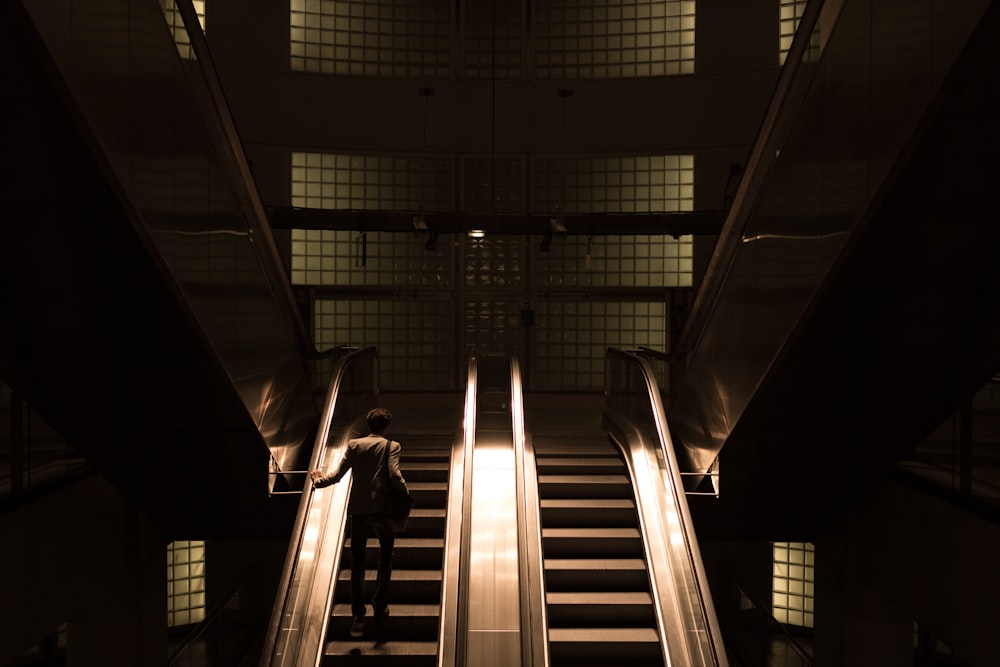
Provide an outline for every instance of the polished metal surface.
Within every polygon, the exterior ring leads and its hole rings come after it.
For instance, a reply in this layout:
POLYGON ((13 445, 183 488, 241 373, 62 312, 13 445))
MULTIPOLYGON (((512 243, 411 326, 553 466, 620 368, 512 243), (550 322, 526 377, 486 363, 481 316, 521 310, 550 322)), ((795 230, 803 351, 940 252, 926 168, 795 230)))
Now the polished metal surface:
MULTIPOLYGON (((869 225, 871 215, 897 177, 928 114, 934 110, 944 82, 989 3, 985 0, 909 2, 809 2, 751 158, 679 346, 686 351, 685 375, 667 415, 679 445, 678 454, 685 469, 707 471, 744 414, 746 408, 781 358, 783 347, 798 334, 837 269, 841 269, 869 225)), ((899 257, 871 255, 867 282, 853 282, 840 297, 877 312, 881 291, 892 285, 891 277, 909 254, 900 252, 899 257), (862 295, 856 285, 879 287, 862 295)), ((913 222, 908 220, 888 235, 904 241, 913 222)), ((912 247, 913 257, 933 256, 932 247, 912 247)), ((814 377, 810 389, 821 395, 825 379, 814 377)), ((789 450, 794 451, 795 432, 788 432, 789 450)), ((956 197, 978 196, 958 187, 956 197)), ((870 336, 881 337, 871 317, 870 336)), ((816 398, 839 402, 839 395, 816 398)), ((950 165, 925 165, 947 171, 950 165)))
POLYGON ((623 452, 631 476, 646 554, 665 663, 669 665, 728 665, 727 658, 682 481, 654 374, 647 361, 635 355, 610 348, 607 354, 605 427, 623 452))
MULTIPOLYGON (((260 662, 262 666, 316 665, 321 658, 325 643, 334 587, 343 550, 351 472, 341 482, 322 489, 313 489, 312 481, 307 477, 274 608, 260 662)), ((322 420, 309 463, 309 470, 320 469, 338 459, 347 440, 358 435, 361 414, 356 400, 339 401, 342 396, 357 398, 364 393, 351 386, 351 379, 371 377, 376 363, 375 348, 367 348, 343 357, 335 370, 328 392, 322 420)), ((377 392, 367 392, 367 407, 376 405, 377 392)), ((362 389, 371 387, 363 382, 362 389)))
POLYGON ((521 588, 518 548, 519 539, 517 493, 518 486, 510 407, 510 384, 509 369, 505 378, 492 377, 484 381, 482 369, 478 385, 475 439, 471 463, 473 482, 471 486, 470 511, 468 522, 469 538, 466 620, 466 640, 464 664, 511 667, 522 664, 521 629, 521 588))
POLYGON ((438 667, 456 667, 460 665, 459 656, 465 650, 466 618, 464 611, 468 601, 462 590, 463 578, 459 575, 468 569, 468 532, 462 528, 466 525, 464 520, 469 514, 472 483, 471 469, 465 465, 471 458, 475 435, 477 383, 477 365, 474 357, 469 360, 466 377, 466 391, 463 409, 463 427, 460 440, 456 440, 452 451, 447 520, 442 568, 441 616, 439 626, 438 667))

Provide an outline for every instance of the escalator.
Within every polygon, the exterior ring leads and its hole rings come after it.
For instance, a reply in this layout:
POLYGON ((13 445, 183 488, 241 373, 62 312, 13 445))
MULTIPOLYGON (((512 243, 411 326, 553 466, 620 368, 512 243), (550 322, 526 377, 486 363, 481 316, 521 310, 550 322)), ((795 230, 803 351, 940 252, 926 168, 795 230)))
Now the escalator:
MULTIPOLYGON (((376 624, 368 617, 364 635, 358 639, 350 637, 351 613, 350 571, 352 563, 349 532, 345 533, 342 562, 334 593, 333 608, 326 636, 322 665, 393 665, 432 666, 437 664, 439 625, 443 579, 443 567, 452 436, 448 434, 429 435, 401 432, 394 428, 389 437, 401 442, 400 467, 415 503, 406 531, 397 535, 395 542, 389 616, 376 624)), ((366 558, 366 580, 365 599, 370 600, 374 591, 379 541, 373 538, 369 540, 366 558)))
POLYGON ((624 664, 640 666, 664 665, 639 522, 628 471, 617 449, 601 433, 557 437, 537 435, 533 437, 539 491, 551 665, 624 664))

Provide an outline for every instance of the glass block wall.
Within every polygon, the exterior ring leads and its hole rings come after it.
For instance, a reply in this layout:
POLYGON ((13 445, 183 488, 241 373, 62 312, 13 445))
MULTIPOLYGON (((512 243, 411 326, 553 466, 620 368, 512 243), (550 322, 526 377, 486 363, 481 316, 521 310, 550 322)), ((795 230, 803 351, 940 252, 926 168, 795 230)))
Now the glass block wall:
POLYGON ((538 79, 595 79, 661 76, 693 73, 695 69, 695 0, 630 0, 595 3, 590 0, 543 0, 533 4, 534 16, 536 75, 538 79))
POLYGON ((775 619, 782 623, 812 628, 814 612, 814 546, 810 543, 784 542, 775 542, 773 546, 772 613, 775 619))
POLYGON ((379 358, 379 384, 382 389, 421 388, 429 391, 454 389, 453 307, 450 301, 431 298, 425 299, 402 296, 394 299, 318 299, 315 304, 315 335, 318 348, 325 349, 339 345, 377 346, 379 358))
MULTIPOLYGON (((161 0, 161 4, 167 24, 173 36, 179 52, 182 58, 192 60, 196 58, 180 13, 174 0, 161 0)), ((206 28, 205 10, 206 0, 192 0, 203 32, 206 28)))
POLYGON ((537 211, 560 211, 566 213, 638 213, 692 211, 694 202, 694 155, 640 156, 599 157, 582 159, 537 159, 534 164, 535 172, 533 183, 533 208, 537 211))
POLYGON ((291 70, 353 76, 449 79, 455 66, 452 45, 456 36, 451 28, 461 23, 462 43, 458 48, 461 75, 469 79, 510 80, 524 78, 524 52, 527 17, 532 17, 531 33, 535 38, 527 45, 533 52, 535 79, 599 79, 662 76, 694 73, 695 67, 695 0, 623 0, 595 3, 590 0, 539 0, 532 2, 510 2, 426 0, 290 0, 290 62, 291 70))
POLYGON ((167 591, 168 627, 197 623, 204 619, 206 610, 205 589, 205 543, 201 541, 174 541, 168 545, 167 564, 167 591))
POLYGON ((292 154, 292 206, 308 208, 358 210, 435 211, 452 211, 454 207, 452 161, 444 158, 307 153, 296 152, 292 154))
MULTIPOLYGON (((679 237, 644 235, 614 235, 607 234, 590 237, 579 235, 553 238, 549 243, 547 252, 540 252, 534 257, 536 285, 548 287, 691 287, 693 279, 693 238, 688 235, 679 237)), ((540 237, 536 237, 536 247, 540 247, 542 242, 540 237)))
MULTIPOLYGON (((641 346, 668 350, 667 290, 691 288, 694 277, 691 236, 614 234, 540 236, 494 233, 478 240, 462 234, 443 234, 428 247, 428 232, 372 232, 292 229, 292 284, 314 288, 316 345, 322 349, 339 345, 378 346, 382 389, 453 390, 468 353, 518 353, 532 389, 599 390, 603 383, 604 352, 608 346, 641 346)), ((531 158, 479 159, 405 158, 294 153, 291 165, 294 206, 432 212, 430 201, 443 208, 453 197, 459 179, 475 208, 522 209, 526 192, 543 193, 550 205, 567 203, 566 212, 667 212, 693 209, 693 156, 678 155, 538 160, 543 169, 524 170, 531 158), (460 173, 452 173, 451 164, 461 164, 460 173)))
POLYGON ((443 235, 432 252, 426 249, 426 235, 373 232, 362 233, 349 231, 295 229, 292 236, 292 283, 300 285, 406 287, 446 287, 452 284, 453 243, 450 235, 443 235))
POLYGON ((644 346, 663 351, 666 341, 666 304, 662 301, 633 302, 629 301, 553 301, 534 302, 535 317, 530 354, 531 360, 529 376, 531 388, 537 390, 554 390, 572 388, 598 388, 604 385, 604 358, 607 347, 644 346))
POLYGON ((290 64, 292 70, 354 76, 420 78, 449 78, 451 73, 452 35, 452 3, 447 0, 290 0, 290 64))

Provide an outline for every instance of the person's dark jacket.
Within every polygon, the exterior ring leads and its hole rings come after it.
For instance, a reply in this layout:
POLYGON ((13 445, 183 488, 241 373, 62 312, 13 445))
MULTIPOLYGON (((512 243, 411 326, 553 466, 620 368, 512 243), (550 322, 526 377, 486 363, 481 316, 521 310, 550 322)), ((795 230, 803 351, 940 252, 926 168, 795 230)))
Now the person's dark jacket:
POLYGON ((366 514, 383 514, 387 505, 387 489, 382 464, 383 454, 386 446, 391 444, 387 458, 390 483, 404 493, 409 493, 399 466, 399 460, 401 445, 382 436, 370 435, 365 437, 352 439, 347 444, 337 469, 315 481, 314 486, 319 487, 329 486, 341 480, 348 470, 352 470, 352 483, 348 505, 348 512, 353 515, 366 514))

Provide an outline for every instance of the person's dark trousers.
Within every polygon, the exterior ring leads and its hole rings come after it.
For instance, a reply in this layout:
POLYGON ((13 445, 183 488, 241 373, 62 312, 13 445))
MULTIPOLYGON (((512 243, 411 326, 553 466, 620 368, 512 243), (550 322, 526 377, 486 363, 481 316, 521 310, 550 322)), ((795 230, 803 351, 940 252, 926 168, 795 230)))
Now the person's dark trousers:
POLYGON ((390 580, 392 571, 393 550, 395 536, 392 528, 382 515, 352 515, 351 534, 352 568, 351 573, 352 613, 355 617, 365 615, 366 608, 364 596, 365 564, 365 556, 368 537, 373 530, 379 541, 376 587, 372 601, 375 616, 382 614, 388 606, 390 580))

